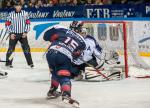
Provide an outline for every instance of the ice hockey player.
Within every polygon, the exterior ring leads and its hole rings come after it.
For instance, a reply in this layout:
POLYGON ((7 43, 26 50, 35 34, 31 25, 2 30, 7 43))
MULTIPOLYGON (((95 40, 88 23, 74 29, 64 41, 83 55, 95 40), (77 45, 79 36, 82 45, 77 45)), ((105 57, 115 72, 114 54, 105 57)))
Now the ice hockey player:
POLYGON ((58 26, 56 26, 46 31, 43 38, 46 41, 50 41, 51 43, 51 45, 46 55, 47 61, 49 65, 49 67, 51 71, 52 76, 51 79, 51 85, 50 89, 47 94, 50 98, 59 96, 60 93, 55 90, 57 90, 59 85, 60 85, 62 94, 61 93, 63 102, 69 103, 74 105, 77 107, 79 107, 79 102, 71 98, 71 85, 72 69, 72 62, 74 58, 78 58, 86 47, 84 39, 81 35, 71 30, 58 26))
MULTIPOLYGON (((74 63, 79 65, 74 65, 75 68, 74 71, 80 71, 80 73, 81 73, 81 69, 83 73, 85 71, 85 67, 89 65, 97 69, 99 69, 103 67, 104 63, 106 63, 112 61, 116 62, 118 61, 118 57, 119 57, 118 53, 114 52, 113 52, 110 54, 106 54, 106 53, 103 49, 98 43, 93 36, 88 35, 87 32, 86 28, 84 28, 82 27, 83 23, 79 24, 78 25, 79 21, 77 24, 77 20, 75 24, 70 24, 70 29, 71 29, 77 32, 84 37, 86 44, 86 50, 84 50, 83 54, 76 60, 74 60, 74 63), (71 26, 74 25, 73 27, 71 26)), ((80 74, 79 74, 76 78, 75 76, 75 80, 81 80, 83 78, 82 74, 80 74)), ((85 78, 89 79, 90 77, 91 76, 86 76, 86 75, 85 73, 85 78)))

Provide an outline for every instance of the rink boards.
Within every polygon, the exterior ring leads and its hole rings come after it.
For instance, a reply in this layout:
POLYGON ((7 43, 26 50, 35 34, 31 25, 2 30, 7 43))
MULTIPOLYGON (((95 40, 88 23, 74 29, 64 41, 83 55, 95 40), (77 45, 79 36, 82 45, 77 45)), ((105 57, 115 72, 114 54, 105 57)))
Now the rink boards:
MULTIPOLYGON (((38 21, 39 20, 34 20, 31 22, 31 26, 30 31, 28 34, 28 39, 31 49, 32 52, 45 52, 47 47, 48 47, 49 43, 45 42, 44 43, 43 36, 44 32, 55 25, 59 25, 69 28, 69 26, 72 21, 47 21, 42 20, 38 21)), ((142 56, 150 56, 150 21, 123 21, 127 23, 131 23, 132 23, 132 28, 130 28, 129 29, 128 24, 127 25, 128 31, 127 29, 128 35, 128 36, 132 35, 134 39, 134 41, 137 47, 139 48, 138 53, 142 56)), ((103 42, 107 42, 110 44, 107 46, 112 46, 111 44, 115 43, 116 44, 121 44, 116 42, 119 42, 119 39, 122 39, 122 35, 124 34, 120 34, 119 37, 114 37, 114 39, 110 37, 110 34, 112 33, 106 33, 109 31, 103 33, 102 34, 100 30, 99 32, 99 28, 106 26, 108 26, 108 23, 105 23, 101 24, 101 21, 96 22, 98 23, 93 23, 89 24, 93 31, 89 32, 99 41, 99 43, 103 42), (100 35, 101 33, 102 36, 103 34, 107 36, 107 38, 103 37, 101 39, 100 35), (100 34, 98 33, 100 32, 100 34), (92 32, 94 33, 91 33, 92 32), (114 40, 111 40, 112 39, 114 40)), ((1 22, 0 25, 0 52, 5 52, 7 51, 8 43, 8 34, 6 31, 4 22, 1 22)), ((18 43, 16 47, 16 52, 21 52, 22 50, 20 47, 20 43, 18 43)), ((114 24, 112 23, 116 21, 110 21, 112 22, 111 26, 113 27, 114 26, 115 28, 115 22, 114 24)), ((106 20, 105 22, 107 22, 106 20)))

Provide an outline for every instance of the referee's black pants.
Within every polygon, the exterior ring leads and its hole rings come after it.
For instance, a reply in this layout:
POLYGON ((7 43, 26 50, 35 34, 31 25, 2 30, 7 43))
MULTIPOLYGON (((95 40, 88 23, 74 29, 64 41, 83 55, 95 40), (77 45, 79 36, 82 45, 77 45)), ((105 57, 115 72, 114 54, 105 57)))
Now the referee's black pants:
POLYGON ((30 47, 28 43, 27 37, 23 38, 22 37, 22 33, 20 34, 15 34, 16 36, 16 38, 14 39, 9 38, 9 46, 6 56, 6 62, 7 60, 6 65, 7 66, 13 65, 12 64, 13 59, 11 59, 12 57, 11 58, 13 51, 14 53, 15 47, 18 41, 20 42, 25 56, 26 60, 28 65, 32 65, 33 63, 30 50, 30 47))

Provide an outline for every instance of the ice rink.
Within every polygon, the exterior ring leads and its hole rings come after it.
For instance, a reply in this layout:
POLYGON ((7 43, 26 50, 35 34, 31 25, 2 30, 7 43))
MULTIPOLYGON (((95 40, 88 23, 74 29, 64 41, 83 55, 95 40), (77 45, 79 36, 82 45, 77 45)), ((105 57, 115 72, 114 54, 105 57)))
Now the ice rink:
MULTIPOLYGON (((46 95, 50 85, 49 81, 49 75, 48 66, 46 62, 46 59, 42 57, 42 53, 32 53, 33 59, 35 66, 34 70, 29 68, 26 64, 25 58, 24 58, 22 53, 17 53, 15 54, 14 65, 13 63, 14 68, 10 70, 9 69, 9 73, 8 78, 2 79, 0 79, 0 108, 72 108, 68 105, 66 105, 60 101, 62 99, 46 100, 46 95)), ((150 79, 145 79, 127 78, 129 79, 125 79, 117 81, 95 82, 77 82, 73 81, 72 97, 78 100, 80 103, 81 108, 150 108, 150 79)), ((0 55, 1 59, 5 57, 5 53, 0 53, 0 55)), ((4 67, 4 63, 0 63, 0 67, 4 67)), ((150 61, 149 57, 146 61, 150 61)), ((133 70, 131 71, 135 71, 137 70, 133 70)))

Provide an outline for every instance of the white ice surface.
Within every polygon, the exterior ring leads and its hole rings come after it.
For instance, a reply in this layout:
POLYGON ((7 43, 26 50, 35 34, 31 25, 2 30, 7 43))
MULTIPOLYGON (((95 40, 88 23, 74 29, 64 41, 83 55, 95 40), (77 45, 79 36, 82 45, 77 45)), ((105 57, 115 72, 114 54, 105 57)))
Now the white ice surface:
MULTIPOLYGON (((35 69, 31 69, 27 66, 24 58, 22 53, 16 53, 15 55, 14 64, 14 68, 10 70, 9 69, 9 73, 8 78, 4 79, 0 79, 0 108, 71 108, 71 107, 62 103, 60 99, 54 100, 46 100, 46 94, 49 88, 50 84, 48 80, 49 80, 49 76, 48 67, 46 61, 46 59, 42 58, 42 54, 40 53, 34 53, 32 54, 35 66, 35 69)), ((150 108, 150 79, 141 79, 129 78, 131 79, 126 79, 118 81, 98 82, 73 82, 72 97, 76 99, 80 102, 81 106, 81 108, 150 108)), ((4 53, 0 53, 1 60, 3 58, 5 54, 4 53)), ((1 63, 0 66, 4 68, 4 64, 1 63)))

